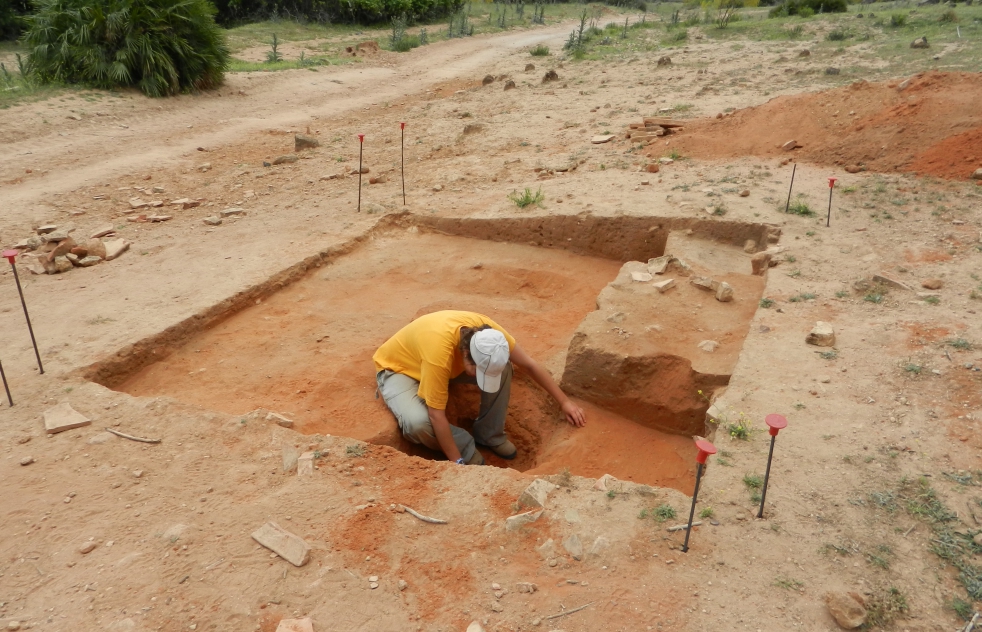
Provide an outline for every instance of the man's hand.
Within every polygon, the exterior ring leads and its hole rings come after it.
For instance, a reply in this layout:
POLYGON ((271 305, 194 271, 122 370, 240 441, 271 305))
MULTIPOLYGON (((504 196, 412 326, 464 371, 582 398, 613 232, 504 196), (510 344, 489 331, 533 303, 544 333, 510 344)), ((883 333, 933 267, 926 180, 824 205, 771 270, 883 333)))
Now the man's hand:
POLYGON ((562 405, 562 409, 566 417, 567 422, 576 427, 584 427, 586 422, 585 415, 582 409, 571 400, 567 399, 562 405))

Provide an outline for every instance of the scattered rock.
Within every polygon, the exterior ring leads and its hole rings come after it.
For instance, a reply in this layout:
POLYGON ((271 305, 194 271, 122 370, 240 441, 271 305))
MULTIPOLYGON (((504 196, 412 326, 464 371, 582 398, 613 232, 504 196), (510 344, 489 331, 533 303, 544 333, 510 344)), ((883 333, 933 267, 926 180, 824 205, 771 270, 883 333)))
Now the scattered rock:
MULTIPOLYGON (((362 166, 360 174, 366 174, 370 173, 370 168, 366 166, 362 166)), ((358 168, 354 168, 348 173, 351 175, 357 175, 360 173, 359 172, 358 168)))
POLYGON ((663 274, 667 269, 673 258, 673 255, 665 255, 660 257, 649 259, 648 264, 648 271, 653 274, 663 274))
POLYGON ((27 456, 22 458, 21 458, 19 462, 21 466, 26 466, 34 463, 35 461, 34 457, 32 456, 27 456))
POLYGON ((610 474, 605 474, 595 481, 594 488, 595 490, 604 492, 609 491, 610 486, 618 480, 610 474))
POLYGON ((408 584, 405 580, 399 579, 397 584, 398 590, 403 591, 407 589, 408 588, 408 584))
POLYGON ((77 246, 76 242, 70 236, 58 242, 55 246, 48 254, 48 259, 53 260, 57 257, 64 256, 71 252, 71 250, 77 246))
POLYGON ((658 59, 657 63, 657 67, 663 67, 672 65, 672 59, 668 56, 663 56, 658 59))
POLYGON ((107 235, 114 234, 116 230, 112 224, 106 224, 99 228, 98 230, 91 234, 91 238, 95 239, 107 236, 107 235))
POLYGON ((489 74, 484 77, 482 81, 482 85, 488 85, 494 82, 495 80, 494 76, 489 74))
POLYGON ((673 164, 674 160, 671 158, 665 157, 661 157, 660 159, 659 157, 659 162, 664 165, 673 164))
POLYGON ((697 276, 690 279, 690 283, 701 290, 708 291, 715 291, 719 285, 714 280, 708 277, 697 276))
POLYGON ((369 184, 373 185, 376 184, 383 183, 387 182, 387 177, 384 173, 369 179, 369 184))
POLYGON ((742 197, 747 197, 751 194, 750 193, 749 189, 745 189, 740 191, 739 196, 742 197))
POLYGON ((715 298, 721 302, 729 302, 733 301, 734 295, 733 288, 726 282, 721 282, 717 288, 715 298))
POLYGON ((796 140, 789 140, 780 147, 787 151, 789 151, 794 149, 799 146, 796 140))
POLYGON ((517 87, 515 82, 512 80, 507 80, 504 85, 504 91, 508 91, 509 90, 514 89, 517 87))
POLYGON ((660 171, 660 167, 659 163, 649 163, 644 168, 645 172, 650 173, 657 173, 660 171))
POLYGON ((575 533, 563 539, 563 546, 570 555, 577 561, 582 560, 583 554, 583 546, 579 538, 575 533))
POLYGON ((826 595, 825 601, 830 614, 843 629, 857 629, 865 623, 867 615, 863 598, 855 592, 831 592, 826 595))
POLYGON ((863 171, 863 167, 859 165, 849 165, 845 167, 845 172, 853 174, 863 171))
POLYGON ((516 585, 516 591, 520 593, 527 593, 531 594, 537 591, 537 586, 535 583, 527 582, 517 582, 516 585))
POLYGON ((919 49, 923 49, 930 48, 926 37, 921 37, 916 39, 910 44, 910 48, 919 49))
POLYGON ((209 216, 202 220, 206 225, 217 226, 222 224, 222 219, 216 216, 209 216))
POLYGON ((743 249, 745 253, 752 254, 756 252, 757 247, 756 240, 749 239, 744 243, 743 249))
POLYGON ((130 243, 124 239, 117 239, 106 242, 103 242, 106 250, 106 254, 104 258, 107 261, 111 261, 119 257, 130 248, 130 243))
POLYGON ((976 171, 972 174, 971 178, 977 180, 982 180, 982 168, 979 168, 975 170, 976 171))
POLYGON ((710 353, 714 352, 719 345, 718 341, 710 340, 705 340, 698 343, 697 347, 702 350, 706 352, 710 353))
POLYGON ((922 281, 921 286, 926 289, 935 290, 941 289, 944 284, 943 279, 933 278, 922 281))
POLYGON ((311 618, 307 617, 302 619, 282 619, 279 623, 276 629, 276 632, 314 632, 313 626, 311 618))
POLYGON ((295 134, 295 151, 299 152, 306 149, 312 149, 320 146, 320 141, 316 138, 311 136, 300 134, 295 134))
POLYGON ((89 553, 93 551, 97 546, 96 542, 90 540, 82 545, 79 549, 79 552, 84 555, 89 553))
POLYGON ((533 63, 527 63, 525 67, 525 71, 527 72, 534 71, 536 67, 533 63))
POLYGON ((493 612, 497 612, 499 613, 504 611, 504 607, 499 603, 497 601, 492 603, 490 607, 493 612))
POLYGON ((299 457, 299 452, 292 446, 283 446, 281 450, 282 464, 282 470, 285 472, 289 472, 296 468, 299 457))
POLYGON ((535 508, 544 508, 548 494, 558 488, 558 486, 550 482, 543 479, 536 479, 525 489, 518 499, 519 505, 535 508))
POLYGON ((312 450, 299 455, 297 463, 297 473, 299 477, 308 476, 312 476, 314 471, 313 463, 314 463, 315 454, 312 450))
POLYGON ((46 268, 49 274, 54 274, 67 272, 74 267, 71 261, 67 257, 61 256, 55 258, 51 263, 51 268, 46 268))
POLYGON ((101 432, 96 434, 89 438, 88 443, 92 445, 97 445, 106 443, 114 439, 114 434, 107 432, 101 432))
POLYGON ((616 324, 623 323, 627 315, 623 312, 615 312, 606 318, 607 321, 616 324))
POLYGON ((641 271, 632 271, 631 276, 632 280, 638 282, 648 282, 652 281, 653 277, 650 273, 641 271))
POLYGON ((521 527, 536 521, 541 516, 543 509, 538 509, 538 510, 526 512, 512 516, 506 519, 505 524, 507 531, 514 531, 520 529, 521 527))
POLYGON ((908 291, 912 291, 913 288, 906 284, 897 280, 880 275, 874 275, 871 280, 876 283, 894 288, 908 291))
POLYGON ((484 131, 485 127, 483 123, 471 123, 466 125, 463 129, 463 134, 468 135, 478 133, 484 131))
POLYGON ((102 261, 101 257, 92 255, 84 257, 78 260, 76 264, 79 267, 90 267, 98 264, 102 261))
POLYGON ((670 278, 665 280, 653 283, 653 287, 657 289, 660 293, 664 293, 669 289, 676 286, 675 280, 670 278))
POLYGON ((477 621, 473 621, 467 626, 466 632, 485 632, 485 628, 477 621))
POLYGON ((601 552, 610 546, 610 542, 606 537, 602 536, 598 536, 595 540, 590 549, 589 554, 593 556, 599 555, 601 552))
POLYGON ((87 248, 83 246, 77 246, 72 248, 70 254, 76 257, 83 258, 87 256, 88 254, 87 248))
POLYGON ((269 412, 266 416, 265 420, 268 422, 272 422, 283 427, 288 428, 293 428, 295 422, 279 414, 273 412, 269 412))
POLYGON ((551 69, 545 73, 542 82, 543 84, 549 82, 554 81, 558 81, 560 78, 558 74, 555 70, 551 69))
POLYGON ((292 154, 280 156, 274 159, 272 163, 273 165, 277 165, 291 163, 296 163, 298 160, 298 156, 292 154))
POLYGON ((90 420, 81 414, 74 410, 68 402, 64 402, 47 410, 43 413, 45 429, 48 433, 53 434, 89 425, 92 424, 90 420))
POLYGON ((90 239, 84 246, 87 252, 87 257, 95 256, 105 260, 107 252, 105 244, 99 239, 90 239))
POLYGON ((825 74, 828 75, 839 75, 840 73, 840 69, 836 67, 827 67, 825 70, 825 74))
POLYGON ((152 223, 158 223, 168 221, 172 219, 172 216, 166 215, 158 215, 153 215, 147 216, 147 220, 152 223))
POLYGON ((441 192, 444 188, 442 184, 437 184, 432 187, 432 191, 437 192, 441 192))
POLYGON ((131 198, 128 202, 131 208, 135 210, 138 209, 145 208, 149 206, 149 202, 142 201, 138 198, 131 198))
POLYGON ((36 230, 37 235, 45 235, 53 232, 58 229, 58 225, 41 225, 36 230))
POLYGON ((835 342, 835 338, 834 331, 830 323, 818 321, 806 338, 806 343, 817 346, 828 347, 834 346, 835 342))
POLYGON ((300 567, 308 563, 310 556, 310 547, 302 538, 283 529, 274 522, 268 522, 250 535, 261 545, 269 549, 295 566, 300 567))
POLYGON ((591 142, 593 144, 603 144, 608 142, 615 138, 615 136, 611 134, 607 134, 603 135, 597 135, 592 137, 591 142))
POLYGON ((810 50, 806 49, 799 51, 798 56, 799 57, 809 57, 811 53, 810 54, 810 50))

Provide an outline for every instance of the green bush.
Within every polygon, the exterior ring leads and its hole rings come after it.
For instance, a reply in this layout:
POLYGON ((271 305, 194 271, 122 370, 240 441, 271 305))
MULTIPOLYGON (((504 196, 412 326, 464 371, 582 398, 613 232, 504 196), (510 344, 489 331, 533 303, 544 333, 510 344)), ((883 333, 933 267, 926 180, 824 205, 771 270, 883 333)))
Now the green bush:
POLYGON ((896 13, 891 15, 890 22, 890 26, 896 28, 904 27, 907 22, 907 15, 900 13, 896 13))
POLYGON ((30 0, 0 0, 0 40, 12 40, 18 38, 24 27, 24 16, 29 13, 32 9, 30 0))
POLYGON ((230 58, 223 33, 213 20, 214 8, 208 0, 38 0, 36 14, 28 18, 28 31, 23 38, 29 49, 28 68, 32 76, 43 82, 82 83, 104 88, 135 86, 149 96, 164 96, 214 87, 222 83, 230 58))
POLYGON ((285 19, 325 23, 336 22, 367 24, 386 22, 405 14, 409 24, 448 16, 463 7, 463 0, 213 0, 218 12, 216 19, 220 24, 228 26, 245 22, 273 19, 285 19))
POLYGON ((796 15, 803 17, 810 17, 816 13, 836 13, 847 12, 848 8, 846 0, 786 0, 786 1, 773 7, 769 13, 769 17, 784 17, 796 15))

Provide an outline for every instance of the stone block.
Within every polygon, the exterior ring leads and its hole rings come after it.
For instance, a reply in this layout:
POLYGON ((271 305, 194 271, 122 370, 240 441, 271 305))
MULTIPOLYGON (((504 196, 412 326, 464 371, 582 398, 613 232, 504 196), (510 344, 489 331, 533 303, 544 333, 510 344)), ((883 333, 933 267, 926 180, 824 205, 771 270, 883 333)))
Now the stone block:
POLYGON ((714 280, 708 277, 699 276, 690 278, 690 283, 700 290, 709 291, 715 291, 716 289, 714 280))
POLYGON ((85 426, 90 425, 91 421, 83 415, 74 410, 68 402, 64 402, 56 406, 47 410, 43 413, 45 428, 47 432, 53 434, 85 426))
POLYGON ((296 619, 284 619, 280 621, 276 629, 276 632, 314 632, 314 630, 311 618, 307 617, 308 618, 296 619))
POLYGON ((661 293, 665 292, 676 285, 675 280, 670 278, 665 280, 653 283, 653 287, 654 287, 661 293))
POLYGON ((756 253, 751 259, 752 274, 756 276, 764 276, 765 272, 769 269, 772 257, 771 253, 765 252, 756 253))
POLYGON ((294 422, 291 420, 279 414, 273 412, 269 412, 265 418, 267 422, 275 423, 281 427, 290 428, 294 428, 294 422))
POLYGON ((558 486, 543 479, 536 479, 523 491, 518 500, 519 505, 537 508, 544 508, 549 493, 558 488, 558 486))
POLYGON ((831 592, 826 595, 825 600, 829 612, 839 626, 845 629, 855 629, 860 627, 866 622, 867 614, 864 602, 861 596, 853 592, 831 592))
POLYGON ((875 275, 871 278, 873 282, 896 289, 911 291, 912 289, 909 285, 894 279, 881 275, 875 275))
POLYGON ((828 347, 834 346, 835 342, 834 331, 830 323, 818 321, 806 338, 806 343, 817 346, 828 347))
POLYGON ((264 547, 269 549, 295 566, 300 567, 308 563, 310 556, 310 547, 303 539, 296 535, 287 531, 274 522, 268 522, 251 534, 252 538, 264 547))
POLYGON ((578 535, 574 534, 566 537, 563 541, 563 546, 570 555, 577 561, 582 560, 583 556, 583 545, 578 535))
POLYGON ((131 243, 123 239, 115 239, 104 243, 106 251, 106 254, 104 258, 107 261, 112 261, 120 256, 129 249, 131 243))
POLYGON ((505 524, 507 531, 514 531, 519 529, 524 526, 536 521, 541 515, 543 511, 542 509, 538 509, 538 510, 526 512, 512 516, 506 519, 505 524))
POLYGON ((652 274, 660 275, 665 273, 673 258, 673 255, 665 255, 660 257, 649 259, 648 264, 648 271, 652 274))
POLYGON ((297 461, 297 473, 299 477, 308 476, 312 476, 314 472, 314 463, 315 453, 311 450, 300 455, 297 461))
POLYGON ((715 299, 721 302, 731 302, 734 298, 733 288, 726 282, 721 282, 716 290, 715 299))

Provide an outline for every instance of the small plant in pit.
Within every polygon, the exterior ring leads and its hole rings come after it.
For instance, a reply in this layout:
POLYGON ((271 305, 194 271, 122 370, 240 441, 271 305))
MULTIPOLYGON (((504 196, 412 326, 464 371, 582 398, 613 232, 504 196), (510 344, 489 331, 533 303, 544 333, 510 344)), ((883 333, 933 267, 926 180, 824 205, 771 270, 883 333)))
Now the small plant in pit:
POLYGON ((803 302, 817 298, 817 295, 813 293, 803 293, 796 296, 791 297, 787 300, 792 303, 803 302))
POLYGON ((711 507, 705 507, 699 512, 699 517, 703 519, 710 519, 714 517, 714 509, 711 507))
POLYGON ((272 38, 270 51, 267 51, 266 56, 266 63, 274 63, 282 61, 282 55, 278 51, 278 38, 276 33, 273 33, 272 38))
POLYGON ((736 421, 726 422, 725 429, 732 439, 748 441, 756 430, 753 426, 752 420, 744 415, 741 411, 739 417, 736 421))
POLYGON ((760 299, 759 303, 759 307, 764 309, 768 309, 774 305, 775 301, 772 299, 764 297, 760 299))
POLYGON ((723 216, 728 212, 724 204, 718 201, 714 206, 711 214, 715 216, 723 216))
POLYGON ((813 217, 817 214, 799 197, 786 207, 786 212, 783 207, 780 211, 790 214, 806 217, 813 217))
POLYGON ((804 588, 804 584, 796 579, 790 578, 778 578, 774 584, 775 586, 789 590, 800 590, 804 588))
POLYGON ((838 354, 837 350, 833 349, 831 350, 822 352, 818 352, 821 358, 827 360, 833 360, 837 358, 838 354))
POLYGON ((610 499, 614 499, 616 496, 616 492, 613 490, 608 490, 606 494, 607 498, 610 499))
POLYGON ((550 51, 549 47, 543 44, 540 44, 530 50, 530 55, 535 56, 546 56, 550 55, 550 51))
POLYGON ((974 610, 972 604, 958 597, 955 597, 950 604, 951 609, 961 618, 966 621, 970 620, 972 618, 974 610))
POLYGON ((801 402, 798 402, 793 405, 794 410, 801 410, 806 408, 805 404, 801 402))
POLYGON ((924 301, 929 304, 936 305, 940 304, 940 298, 936 296, 928 296, 924 298, 924 301))
POLYGON ((873 290, 866 293, 863 299, 864 301, 876 304, 881 304, 885 296, 885 294, 881 291, 873 290))
POLYGON ((670 505, 663 503, 652 509, 650 512, 651 517, 660 522, 665 522, 665 521, 676 517, 676 511, 670 505))
POLYGON ((364 456, 365 452, 365 446, 362 444, 351 444, 346 447, 345 454, 349 457, 360 457, 364 456))
POLYGON ((842 290, 840 290, 835 292, 835 297, 840 299, 845 298, 849 296, 849 292, 842 290))
POLYGON ((788 276, 792 278, 796 278, 800 277, 802 273, 800 269, 796 269, 789 272, 788 276))
POLYGON ((509 194, 508 198, 520 208, 524 209, 529 206, 534 205, 541 207, 544 200, 545 196, 541 189, 541 187, 533 194, 530 188, 526 187, 523 193, 519 194, 516 192, 509 194))
POLYGON ((869 629, 886 627, 896 619, 904 616, 909 612, 909 606, 903 593, 894 586, 886 590, 877 591, 867 599, 867 614, 866 625, 869 629))
POLYGON ((972 349, 972 345, 969 341, 962 338, 959 338, 946 341, 947 345, 961 351, 968 351, 972 349))
POLYGON ((903 368, 905 372, 914 375, 920 375, 923 370, 923 366, 911 363, 907 363, 903 368))
POLYGON ((848 38, 848 33, 845 29, 841 28, 837 28, 832 30, 827 34, 826 39, 829 41, 843 41, 848 38))

